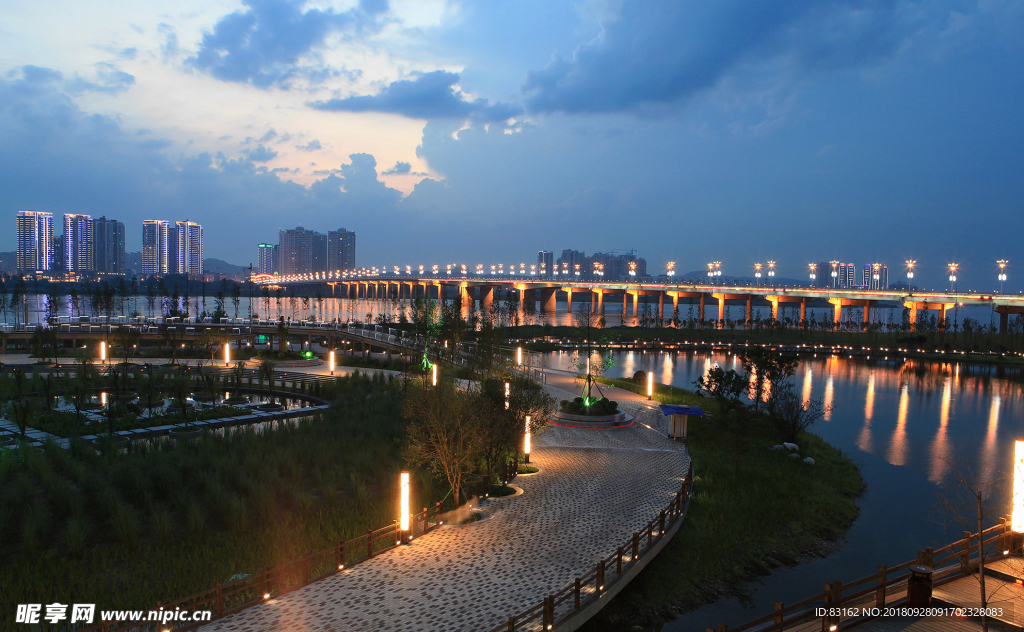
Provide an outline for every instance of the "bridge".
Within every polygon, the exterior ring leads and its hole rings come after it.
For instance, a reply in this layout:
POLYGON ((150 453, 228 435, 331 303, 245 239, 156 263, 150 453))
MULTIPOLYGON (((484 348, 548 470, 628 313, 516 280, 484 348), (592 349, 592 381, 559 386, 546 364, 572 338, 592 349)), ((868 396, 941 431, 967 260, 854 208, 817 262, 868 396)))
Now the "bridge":
POLYGON ((908 309, 911 331, 915 330, 919 310, 938 310, 939 322, 944 322, 946 311, 957 306, 988 306, 999 315, 1000 333, 1006 333, 1009 315, 1024 313, 1024 295, 988 294, 973 292, 818 288, 678 283, 639 283, 608 281, 574 280, 521 275, 491 276, 438 273, 421 275, 362 272, 341 272, 282 276, 260 275, 253 278, 254 284, 266 288, 282 288, 329 289, 329 295, 355 299, 402 299, 456 297, 467 310, 478 300, 481 310, 490 310, 499 292, 514 292, 520 310, 539 301, 541 313, 555 313, 556 298, 563 294, 569 312, 573 310, 574 301, 589 301, 594 313, 604 313, 605 298, 610 295, 621 301, 624 315, 631 297, 633 318, 639 316, 639 304, 644 296, 657 298, 659 314, 663 314, 666 301, 670 301, 675 312, 681 299, 698 300, 700 319, 704 318, 706 301, 710 300, 717 302, 719 327, 724 326, 726 301, 745 303, 748 323, 753 301, 770 303, 772 320, 778 319, 780 305, 791 304, 800 305, 800 323, 806 323, 806 309, 811 302, 818 306, 833 306, 836 326, 841 322, 842 308, 847 307, 862 307, 864 325, 869 324, 871 310, 880 303, 896 304, 908 309))

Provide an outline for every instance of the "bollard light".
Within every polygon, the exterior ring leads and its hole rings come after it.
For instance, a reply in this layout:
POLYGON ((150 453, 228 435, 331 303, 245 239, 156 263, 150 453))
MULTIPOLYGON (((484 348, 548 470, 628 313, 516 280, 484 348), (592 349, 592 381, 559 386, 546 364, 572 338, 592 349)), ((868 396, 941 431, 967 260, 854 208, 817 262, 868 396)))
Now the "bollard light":
POLYGON ((525 416, 525 427, 524 450, 524 463, 530 463, 531 445, 531 421, 530 416, 525 416))
POLYGON ((504 385, 505 403, 505 408, 507 411, 510 407, 510 383, 506 381, 504 385))
POLYGON ((335 368, 335 353, 333 349, 329 353, 329 366, 330 374, 333 376, 335 368))
POLYGON ((517 347, 517 365, 521 366, 522 364, 522 349, 521 347, 517 347))
POLYGON ((106 361, 106 341, 100 341, 100 360, 105 363, 106 361))
POLYGON ((1013 479, 1014 483, 1013 490, 1013 503, 1011 521, 1011 529, 1016 533, 1024 533, 1024 440, 1018 439, 1015 443, 1015 452, 1013 464, 1013 479))
POLYGON ((224 357, 226 366, 230 366, 230 343, 225 343, 224 348, 224 357))
POLYGON ((408 471, 402 471, 400 474, 400 512, 399 527, 402 534, 403 543, 406 539, 406 534, 409 530, 410 524, 410 475, 408 471))
POLYGON ((438 375, 437 364, 435 363, 433 364, 432 365, 432 386, 437 386, 437 379, 438 375))
POLYGON ((653 393, 653 372, 648 371, 648 375, 647 396, 649 400, 652 399, 653 393))

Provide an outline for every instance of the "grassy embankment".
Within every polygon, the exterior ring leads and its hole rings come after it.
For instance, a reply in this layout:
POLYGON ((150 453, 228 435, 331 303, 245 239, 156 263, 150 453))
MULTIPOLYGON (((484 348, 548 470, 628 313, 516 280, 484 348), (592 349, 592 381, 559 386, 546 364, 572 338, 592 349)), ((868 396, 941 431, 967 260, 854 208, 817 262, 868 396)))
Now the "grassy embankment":
MULTIPOLYGON (((97 609, 151 608, 160 600, 176 599, 213 587, 235 575, 283 563, 390 523, 394 515, 395 481, 402 464, 402 382, 360 376, 340 379, 326 396, 335 403, 327 414, 299 424, 283 423, 271 430, 240 429, 179 443, 164 441, 133 444, 127 452, 103 454, 80 442, 68 452, 50 444, 43 455, 30 454, 23 463, 0 450, 0 557, 0 610, 12 613, 18 603, 97 603, 97 609)), ((430 475, 421 475, 416 486, 423 498, 414 499, 418 508, 429 502, 435 491, 430 475)), ((0 629, 14 619, 3 617, 0 629)))
MULTIPOLYGON (((689 450, 694 463, 695 487, 687 518, 665 550, 587 626, 587 630, 623 629, 632 623, 664 620, 736 591, 742 584, 779 566, 795 563, 800 557, 827 549, 827 543, 842 537, 858 515, 856 501, 866 487, 855 464, 815 434, 805 433, 799 439, 801 457, 810 456, 817 462, 813 467, 768 448, 780 441, 767 424, 752 424, 749 448, 744 451, 738 473, 734 465, 734 447, 729 435, 716 431, 714 419, 694 417, 689 420, 689 450)), ((717 411, 713 403, 692 392, 670 386, 656 385, 655 399, 663 403, 698 405, 714 416, 717 411)), ((600 380, 639 393, 644 388, 628 380, 600 380)))

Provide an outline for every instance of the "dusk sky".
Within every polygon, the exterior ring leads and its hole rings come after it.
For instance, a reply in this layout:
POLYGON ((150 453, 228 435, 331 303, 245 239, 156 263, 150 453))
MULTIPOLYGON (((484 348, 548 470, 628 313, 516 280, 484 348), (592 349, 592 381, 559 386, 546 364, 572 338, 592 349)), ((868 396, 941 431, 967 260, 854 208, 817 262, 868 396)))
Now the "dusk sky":
POLYGON ((0 250, 13 250, 17 210, 102 214, 126 223, 129 251, 140 250, 143 219, 195 220, 204 225, 207 256, 247 266, 261 241, 277 242, 277 229, 302 226, 324 232, 342 227, 358 232, 358 265, 534 262, 538 249, 637 250, 657 275, 669 259, 686 272, 718 258, 727 275, 751 275, 753 262, 776 259, 782 275, 804 278, 808 261, 885 262, 892 280, 902 278, 902 260, 919 260, 918 281, 927 288, 945 285, 947 261, 961 262, 960 288, 996 289, 996 259, 1010 259, 1008 291, 1024 289, 1024 4, 1018 0, 655 2, 524 0, 512 3, 464 1, 116 0, 3 0, 0 17, 0 250))

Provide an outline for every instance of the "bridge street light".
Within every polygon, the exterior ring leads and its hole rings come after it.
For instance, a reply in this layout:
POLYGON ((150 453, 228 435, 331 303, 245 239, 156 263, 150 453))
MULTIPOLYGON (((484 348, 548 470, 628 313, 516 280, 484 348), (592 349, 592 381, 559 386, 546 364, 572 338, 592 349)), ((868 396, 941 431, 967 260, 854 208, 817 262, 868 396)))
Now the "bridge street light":
POLYGON ((837 288, 838 278, 838 267, 841 262, 834 260, 830 261, 831 269, 831 276, 834 289, 837 288))
POLYGON ((811 282, 811 286, 814 287, 816 284, 816 264, 812 263, 809 266, 809 277, 811 282))
POLYGON ((770 259, 767 263, 769 268, 767 274, 767 276, 772 280, 768 283, 773 284, 774 283, 773 279, 775 275, 775 268, 776 262, 770 259))
POLYGON ((1008 278, 1005 272, 1005 268, 1008 263, 1008 260, 998 260, 997 264, 999 268, 999 272, 998 279, 1000 283, 1000 294, 1004 293, 1003 292, 1003 282, 1008 278))
POLYGON ((755 286, 760 286, 760 279, 762 275, 761 271, 762 267, 762 263, 754 263, 755 274, 754 272, 755 280, 755 286))

